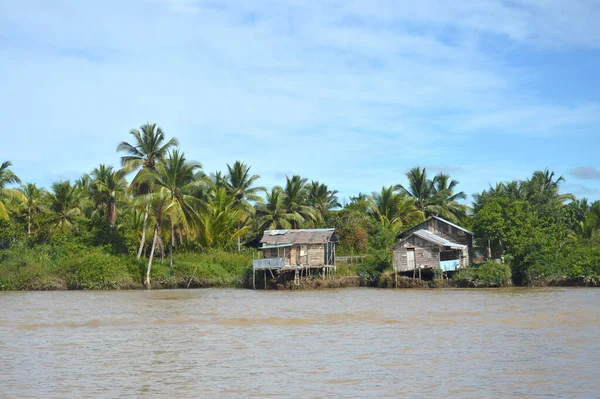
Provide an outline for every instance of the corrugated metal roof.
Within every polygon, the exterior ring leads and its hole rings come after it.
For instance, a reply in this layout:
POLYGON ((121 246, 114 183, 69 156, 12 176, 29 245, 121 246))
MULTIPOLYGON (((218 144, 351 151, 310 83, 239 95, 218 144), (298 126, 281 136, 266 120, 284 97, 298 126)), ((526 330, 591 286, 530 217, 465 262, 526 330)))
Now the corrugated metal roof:
POLYGON ((442 246, 460 249, 468 247, 462 244, 454 243, 427 230, 419 230, 413 233, 413 234, 429 242, 442 246))
POLYGON ((338 240, 334 228, 328 228, 326 229, 305 229, 283 230, 268 230, 264 231, 263 236, 259 242, 264 245, 299 244, 320 244, 332 241, 337 242, 338 240))
POLYGON ((465 232, 469 234, 474 235, 474 233, 464 228, 457 225, 438 216, 432 216, 432 217, 454 227, 465 232))
POLYGON ((289 247, 293 245, 294 244, 280 244, 276 245, 264 245, 258 248, 262 250, 263 249, 280 248, 289 247))

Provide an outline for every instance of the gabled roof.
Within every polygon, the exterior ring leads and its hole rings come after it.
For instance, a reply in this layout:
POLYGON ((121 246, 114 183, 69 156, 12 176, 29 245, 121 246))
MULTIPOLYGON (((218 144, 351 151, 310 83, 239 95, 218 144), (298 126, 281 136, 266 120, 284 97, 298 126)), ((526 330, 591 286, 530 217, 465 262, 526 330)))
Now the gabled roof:
POLYGON ((259 242, 264 246, 276 246, 284 244, 321 244, 332 241, 334 242, 338 242, 338 238, 333 228, 329 228, 325 229, 304 229, 282 230, 268 230, 264 231, 263 236, 259 242))
POLYGON ((445 223, 456 228, 465 232, 471 235, 474 235, 474 233, 453 223, 442 218, 437 216, 432 216, 432 218, 436 219, 445 223))
POLYGON ((414 235, 427 241, 434 244, 445 247, 449 247, 453 249, 460 249, 467 248, 467 245, 460 244, 452 242, 431 232, 427 230, 419 230, 412 233, 411 236, 414 235))
POLYGON ((423 225, 426 225, 430 220, 435 219, 441 222, 451 226, 468 234, 473 235, 474 235, 474 233, 460 226, 440 217, 436 216, 431 216, 431 217, 424 221, 414 226, 399 233, 398 233, 396 237, 399 238, 408 232, 414 231, 415 230, 419 230, 418 228, 423 225))

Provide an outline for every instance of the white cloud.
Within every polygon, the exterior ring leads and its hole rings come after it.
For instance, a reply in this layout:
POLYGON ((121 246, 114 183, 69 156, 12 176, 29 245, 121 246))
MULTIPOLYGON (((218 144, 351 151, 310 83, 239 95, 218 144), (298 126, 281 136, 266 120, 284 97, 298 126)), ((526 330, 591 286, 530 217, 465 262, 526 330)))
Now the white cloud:
POLYGON ((14 151, 10 158, 30 165, 32 179, 39 164, 54 164, 58 177, 60 170, 89 170, 100 162, 116 163, 115 145, 127 137, 127 130, 148 121, 157 121, 170 135, 177 135, 189 156, 202 161, 210 172, 237 158, 245 160, 266 177, 274 170, 292 170, 327 182, 330 177, 341 189, 370 191, 395 182, 410 165, 457 163, 456 154, 448 161, 448 143, 468 148, 470 137, 489 130, 530 135, 556 135, 592 131, 599 121, 599 103, 582 101, 575 103, 545 98, 527 90, 525 82, 535 77, 531 70, 513 67, 505 53, 530 48, 599 47, 600 27, 592 22, 599 12, 589 2, 576 1, 561 9, 560 2, 468 2, 424 1, 409 6, 387 1, 232 1, 157 0, 152 2, 75 2, 57 3, 12 2, 0 5, 0 40, 1 74, 8 77, 0 103, 5 113, 0 121, 12 134, 5 141, 14 151))

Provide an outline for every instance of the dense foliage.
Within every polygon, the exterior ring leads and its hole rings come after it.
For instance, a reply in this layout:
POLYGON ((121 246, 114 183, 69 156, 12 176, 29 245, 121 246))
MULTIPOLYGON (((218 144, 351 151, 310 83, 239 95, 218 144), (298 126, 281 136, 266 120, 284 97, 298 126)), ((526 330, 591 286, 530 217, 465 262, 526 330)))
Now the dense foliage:
MULTIPOLYGON (((116 148, 122 155, 121 169, 102 164, 74 181, 57 181, 47 189, 21 182, 8 160, 0 164, 0 289, 33 288, 126 288, 157 284, 165 286, 214 284, 242 286, 246 280, 253 250, 263 229, 335 227, 340 239, 336 252, 340 255, 366 255, 365 261, 352 272, 371 284, 391 265, 391 249, 399 232, 435 215, 472 229, 476 236, 475 258, 487 259, 504 257, 517 284, 538 284, 568 280, 596 284, 600 270, 600 203, 591 204, 558 191, 563 179, 546 170, 535 172, 528 180, 499 183, 475 196, 472 208, 465 205, 466 195, 456 189, 459 183, 444 173, 429 177, 425 168, 415 167, 406 173, 405 183, 387 186, 369 195, 360 193, 341 204, 336 191, 324 184, 298 175, 287 176, 283 185, 267 188, 259 186, 260 176, 252 174, 250 166, 240 161, 226 165, 226 172, 206 173, 200 163, 189 160, 175 138, 168 138, 157 124, 147 124, 130 131, 131 142, 123 141, 116 148)), ((497 277, 485 264, 480 269, 461 273, 461 278, 470 285, 505 285, 505 267, 497 277)))

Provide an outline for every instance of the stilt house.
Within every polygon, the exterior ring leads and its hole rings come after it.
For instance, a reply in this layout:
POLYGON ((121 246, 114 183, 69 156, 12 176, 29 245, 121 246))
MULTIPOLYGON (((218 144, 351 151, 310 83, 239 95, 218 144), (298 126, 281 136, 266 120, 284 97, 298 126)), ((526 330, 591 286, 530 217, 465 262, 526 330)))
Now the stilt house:
POLYGON ((451 271, 470 266, 470 251, 473 241, 473 233, 457 225, 439 217, 435 216, 397 235, 397 242, 393 249, 393 261, 395 270, 400 272, 421 269, 440 269, 444 271, 451 271))
POLYGON ((264 231, 262 239, 260 241, 261 247, 258 248, 263 251, 264 259, 259 259, 254 261, 255 268, 264 264, 276 266, 270 268, 286 268, 290 269, 299 268, 312 268, 335 267, 335 244, 339 241, 334 228, 327 229, 308 229, 286 230, 270 230, 264 231))
POLYGON ((253 261, 253 286, 255 280, 254 273, 258 270, 262 270, 266 278, 267 271, 273 276, 274 271, 280 274, 292 270, 295 274, 294 279, 298 280, 301 276, 310 274, 313 268, 322 271, 323 279, 335 266, 335 244, 339 242, 335 229, 328 228, 326 229, 267 230, 263 233, 259 249, 263 251, 263 259, 257 259, 253 261))

